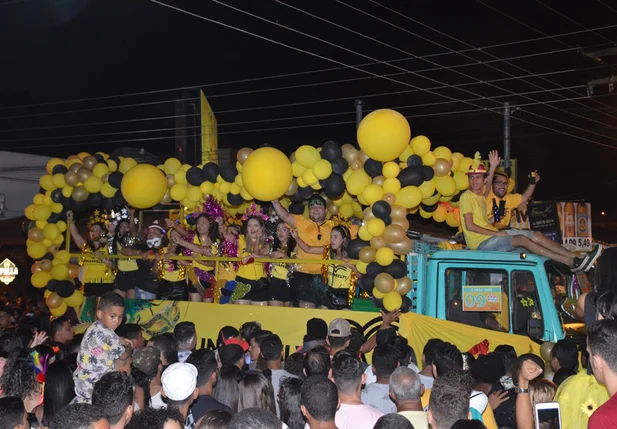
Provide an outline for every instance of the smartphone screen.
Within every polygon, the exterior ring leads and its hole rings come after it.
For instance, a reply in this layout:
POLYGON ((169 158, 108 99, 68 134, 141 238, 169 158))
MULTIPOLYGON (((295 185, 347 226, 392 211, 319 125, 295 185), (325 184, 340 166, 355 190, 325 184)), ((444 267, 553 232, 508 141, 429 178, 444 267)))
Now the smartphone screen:
POLYGON ((561 429, 560 425, 559 410, 558 408, 544 408, 536 410, 537 414, 537 421, 539 429, 561 429))

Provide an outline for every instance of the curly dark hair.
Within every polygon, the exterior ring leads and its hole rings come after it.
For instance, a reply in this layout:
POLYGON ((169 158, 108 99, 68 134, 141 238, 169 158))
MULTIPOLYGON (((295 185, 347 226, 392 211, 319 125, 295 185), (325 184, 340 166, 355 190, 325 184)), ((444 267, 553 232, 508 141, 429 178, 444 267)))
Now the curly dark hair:
POLYGON ((31 366, 28 355, 21 355, 8 361, 4 370, 2 377, 0 377, 0 385, 3 391, 3 396, 12 396, 19 397, 22 401, 29 395, 36 390, 37 384, 35 369, 31 366))

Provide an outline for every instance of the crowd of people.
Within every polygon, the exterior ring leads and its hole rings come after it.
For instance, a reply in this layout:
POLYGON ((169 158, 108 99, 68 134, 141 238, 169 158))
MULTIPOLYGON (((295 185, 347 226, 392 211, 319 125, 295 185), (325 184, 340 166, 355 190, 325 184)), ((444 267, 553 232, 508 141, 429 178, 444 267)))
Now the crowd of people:
POLYGON ((210 302, 216 301, 226 303, 280 306, 296 305, 306 308, 349 308, 348 292, 360 274, 352 264, 330 265, 322 271, 322 264, 264 263, 254 261, 258 259, 335 259, 348 262, 347 247, 357 232, 359 226, 337 219, 326 219, 326 200, 315 194, 308 202, 309 217, 291 214, 275 200, 269 207, 251 206, 239 220, 240 225, 229 220, 220 204, 211 197, 184 221, 167 219, 162 223, 155 221, 139 233, 133 210, 124 209, 110 213, 95 211, 90 218, 87 235, 83 238, 75 223, 74 214, 69 211, 67 217, 73 242, 84 253, 79 261, 80 269, 79 278, 86 296, 99 296, 111 290, 126 298, 187 300, 210 302), (226 257, 241 258, 236 262, 198 261, 195 257, 226 257), (184 260, 170 259, 173 255, 193 258, 184 260), (110 258, 109 255, 122 255, 126 258, 110 258))
MULTIPOLYGON (((0 310, 0 428, 13 429, 45 428, 52 429, 189 429, 252 428, 258 429, 375 428, 457 429, 466 428, 534 428, 534 405, 559 399, 564 414, 570 407, 587 416, 590 429, 615 427, 617 380, 617 321, 607 318, 589 324, 587 348, 593 376, 579 371, 579 349, 567 339, 553 346, 550 363, 533 354, 517 355, 512 345, 498 345, 492 353, 473 355, 437 338, 429 340, 418 356, 393 325, 400 313, 382 313, 382 325, 370 338, 341 317, 328 323, 318 318, 309 319, 303 346, 285 358, 282 338, 256 321, 220 328, 215 349, 195 349, 199 335, 191 321, 178 322, 173 331, 153 336, 147 342, 140 326, 124 322, 124 299, 112 291, 99 298, 95 321, 83 335, 74 335, 71 320, 63 316, 50 321, 43 308, 31 302, 21 315, 5 307, 0 310), (590 377, 597 381, 582 394, 592 395, 594 403, 572 404, 572 395, 581 393, 581 377, 590 385, 590 377), (603 388, 605 396, 589 393, 603 388), (552 381, 544 376, 553 372, 552 381)), ((608 318, 614 303, 604 294, 595 302, 608 318)), ((587 427, 568 420, 567 428, 587 427)))

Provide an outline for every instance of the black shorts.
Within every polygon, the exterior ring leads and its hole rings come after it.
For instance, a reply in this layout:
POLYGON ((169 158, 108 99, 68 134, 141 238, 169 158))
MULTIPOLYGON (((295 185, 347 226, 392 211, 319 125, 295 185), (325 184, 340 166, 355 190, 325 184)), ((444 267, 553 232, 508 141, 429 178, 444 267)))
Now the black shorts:
POLYGON ((103 295, 104 293, 108 292, 113 291, 114 285, 113 283, 83 283, 83 292, 85 296, 94 296, 99 297, 103 295))
POLYGON ((132 271, 118 271, 114 283, 114 289, 116 289, 125 292, 129 290, 134 290, 138 285, 137 270, 132 271))
POLYGON ((328 301, 326 305, 329 309, 341 310, 350 308, 348 298, 349 290, 346 288, 340 288, 336 289, 334 288, 328 287, 326 294, 328 301))
POLYGON ((188 301, 188 293, 187 284, 185 280, 173 282, 163 279, 160 282, 157 295, 157 299, 179 301, 188 301))
POLYGON ((327 306, 328 305, 326 293, 328 286, 323 284, 322 276, 319 274, 311 274, 295 272, 290 281, 292 297, 300 301, 304 301, 312 303, 318 306, 323 305, 327 306))
POLYGON ((236 280, 237 283, 242 283, 250 285, 251 289, 244 297, 239 299, 249 300, 257 302, 269 301, 269 284, 266 278, 255 280, 251 280, 241 277, 237 277, 236 280))
POLYGON ((275 278, 271 278, 268 293, 269 291, 269 298, 270 300, 287 302, 291 301, 291 290, 289 284, 286 280, 275 278))

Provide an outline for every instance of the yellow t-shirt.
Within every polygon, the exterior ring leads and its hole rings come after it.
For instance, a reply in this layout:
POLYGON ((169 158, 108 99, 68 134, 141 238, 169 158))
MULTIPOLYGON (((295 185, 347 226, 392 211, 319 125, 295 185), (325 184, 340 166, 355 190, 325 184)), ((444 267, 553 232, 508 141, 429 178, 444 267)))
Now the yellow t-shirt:
MULTIPOLYGON (((134 259, 118 259, 117 262, 117 268, 119 271, 128 272, 137 271, 138 269, 137 261, 134 259)), ((117 253, 121 255, 121 250, 123 246, 120 245, 120 243, 116 243, 117 253)))
MULTIPOLYGON (((494 415, 492 408, 488 404, 482 414, 483 422, 487 429, 498 429, 498 427, 494 415)), ((432 389, 426 389, 421 399, 422 405, 425 409, 429 404, 430 400, 430 396, 432 389)))
POLYGON ((467 246, 471 249, 477 249, 480 244, 490 238, 492 236, 472 232, 467 229, 465 222, 464 215, 470 213, 472 214, 475 225, 488 230, 497 231, 496 228, 489 224, 485 199, 480 195, 475 194, 471 190, 467 190, 461 195, 460 202, 460 208, 461 224, 467 246))
MULTIPOLYGON (((186 276, 186 267, 181 265, 179 261, 175 261, 172 260, 168 261, 163 261, 159 262, 159 278, 172 282, 175 282, 185 280, 186 276)), ((164 248, 163 254, 166 254, 168 248, 164 248)))
POLYGON ((343 265, 328 265, 327 280, 328 286, 335 289, 349 289, 351 280, 352 269, 343 265))
POLYGON ((493 313, 496 320, 508 333, 509 331, 509 315, 510 313, 508 295, 502 291, 501 297, 502 301, 501 306, 502 304, 502 311, 499 313, 493 313))
MULTIPOLYGON (((201 261, 192 261, 192 265, 194 268, 198 268, 204 271, 211 271, 215 269, 215 267, 206 265, 201 261)), ((219 256, 218 251, 218 247, 214 242, 211 246, 211 252, 212 256, 219 256)), ((199 246, 203 246, 202 245, 197 234, 195 234, 192 243, 199 246)))
POLYGON ((495 196, 492 189, 486 199, 486 204, 489 220, 493 218, 493 201, 494 199, 498 207, 501 201, 505 201, 505 210, 503 215, 498 223, 493 223, 493 226, 498 229, 508 229, 510 224, 512 214, 512 210, 518 207, 522 202, 522 194, 507 194, 501 199, 495 196))
MULTIPOLYGON (((115 277, 111 269, 103 262, 98 258, 93 255, 88 254, 80 258, 80 264, 83 270, 82 283, 113 283, 115 278, 115 277)), ((103 246, 97 251, 103 253, 103 257, 109 254, 108 251, 107 246, 103 246)), ((86 248, 86 244, 84 246, 83 252, 90 252, 91 250, 86 248)))
MULTIPOLYGON (((252 263, 244 265, 240 264, 237 273, 237 277, 242 277, 249 280, 256 280, 266 277, 263 263, 252 263)), ((251 253, 246 251, 246 240, 244 235, 240 235, 238 238, 238 251, 239 257, 243 258, 251 255, 251 253)))
MULTIPOLYGON (((320 225, 309 219, 301 215, 293 215, 294 219, 294 224, 298 231, 299 238, 305 242, 309 246, 323 247, 330 243, 330 237, 332 229, 332 225, 327 222, 322 225, 320 225)), ((321 274, 321 265, 317 264, 298 264, 298 272, 310 274, 321 274)), ((301 248, 298 251, 298 259, 310 259, 319 260, 323 258, 321 254, 313 254, 304 252, 301 248)))

